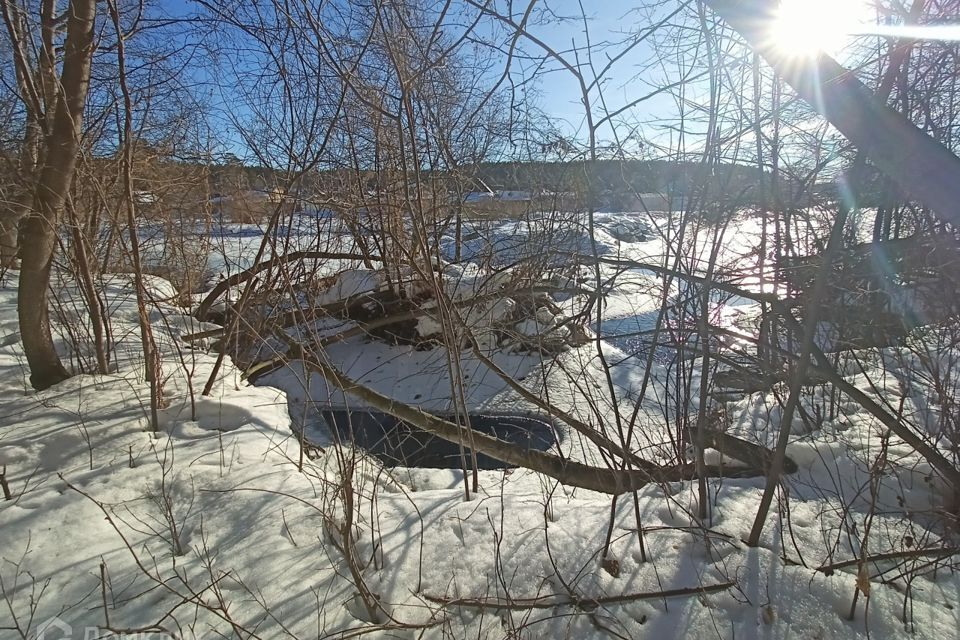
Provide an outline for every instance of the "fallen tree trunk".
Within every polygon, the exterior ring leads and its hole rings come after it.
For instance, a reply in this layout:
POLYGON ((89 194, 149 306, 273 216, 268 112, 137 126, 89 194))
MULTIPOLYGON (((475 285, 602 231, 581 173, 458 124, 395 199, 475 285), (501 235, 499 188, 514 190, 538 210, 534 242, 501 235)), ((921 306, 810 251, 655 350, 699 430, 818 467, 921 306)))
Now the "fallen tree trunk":
POLYGON ((233 275, 219 282, 207 295, 198 306, 195 315, 201 321, 206 320, 210 310, 214 303, 232 287, 245 282, 257 275, 276 266, 301 260, 316 259, 364 260, 364 259, 381 260, 374 256, 365 256, 357 254, 317 251, 297 251, 269 259, 255 264, 249 268, 233 275))
MULTIPOLYGON (((814 345, 811 354, 817 366, 809 366, 810 371, 824 378, 850 397, 889 429, 894 434, 910 446, 935 469, 950 486, 956 496, 960 496, 960 470, 933 446, 922 438, 865 393, 845 380, 820 348, 814 345)), ((710 288, 730 293, 750 300, 769 303, 776 314, 784 320, 790 330, 802 341, 806 332, 790 312, 783 300, 773 294, 752 292, 732 284, 714 281, 709 283, 701 276, 682 272, 662 266, 622 259, 582 256, 575 254, 562 254, 586 260, 595 260, 599 263, 650 271, 661 275, 668 275, 703 285, 709 284, 710 288)), ((792 358, 796 359, 796 354, 789 354, 792 358)))
POLYGON ((592 611, 601 606, 627 603, 644 600, 661 600, 667 598, 699 595, 720 592, 734 587, 737 583, 730 581, 721 583, 657 591, 628 593, 609 596, 590 597, 573 594, 560 594, 546 595, 529 598, 517 598, 503 599, 492 597, 469 597, 453 598, 421 594, 425 599, 444 606, 467 607, 481 609, 504 610, 551 609, 563 606, 572 606, 587 611, 592 611))
POLYGON ((822 52, 811 58, 799 58, 782 49, 770 35, 778 2, 771 0, 707 0, 706 4, 744 38, 752 48, 764 58, 802 98, 856 146, 905 193, 931 209, 944 221, 957 225, 960 221, 957 206, 960 199, 960 159, 940 142, 921 130, 905 116, 890 108, 857 79, 854 73, 844 68, 828 55, 822 52))
MULTIPOLYGON (((336 387, 359 398, 374 409, 384 412, 425 431, 450 442, 466 445, 505 463, 530 469, 555 479, 562 484, 614 495, 637 490, 651 483, 662 483, 694 479, 698 472, 693 464, 662 466, 644 461, 643 468, 630 470, 592 466, 533 449, 524 449, 513 444, 442 419, 411 406, 397 401, 353 380, 332 366, 313 356, 301 345, 284 336, 284 341, 290 345, 289 358, 302 362, 305 367, 318 373, 336 387)), ((749 467, 745 468, 709 466, 705 470, 707 477, 756 477, 765 475, 766 469, 749 467)))

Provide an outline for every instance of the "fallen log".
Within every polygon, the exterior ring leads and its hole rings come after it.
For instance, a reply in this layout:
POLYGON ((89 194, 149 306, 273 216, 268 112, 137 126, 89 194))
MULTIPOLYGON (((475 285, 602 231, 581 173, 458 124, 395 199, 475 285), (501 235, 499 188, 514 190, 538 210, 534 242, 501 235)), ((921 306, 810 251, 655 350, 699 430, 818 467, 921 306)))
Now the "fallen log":
MULTIPOLYGON (((809 369, 846 394, 882 423, 894 434, 911 447, 935 469, 949 485, 955 496, 960 496, 960 470, 929 442, 924 439, 862 391, 845 380, 836 369, 831 361, 819 347, 813 344, 812 355, 814 361, 809 369)), ((658 265, 617 258, 594 257, 565 252, 561 254, 588 261, 638 269, 703 285, 708 285, 711 289, 728 292, 750 300, 769 303, 773 311, 784 320, 788 328, 801 340, 805 334, 804 329, 791 313, 784 300, 771 293, 757 293, 729 283, 713 281, 708 282, 703 276, 686 273, 658 265)), ((795 359, 796 354, 783 354, 795 359)))
MULTIPOLYGON (((278 332, 278 336, 289 345, 288 357, 292 360, 301 360, 305 367, 318 373, 338 388, 359 398, 372 408, 384 412, 440 438, 458 444, 469 444, 473 449, 510 465, 527 468, 555 479, 563 484, 613 495, 637 490, 651 483, 664 483, 697 478, 697 468, 691 463, 663 466, 631 456, 635 468, 626 469, 591 466, 534 449, 526 450, 492 436, 469 429, 388 397, 350 378, 284 334, 278 332)), ((767 474, 764 468, 732 468, 721 465, 709 465, 703 470, 706 477, 758 477, 767 474)), ((772 456, 773 452, 767 451, 766 456, 772 456)))
POLYGON ((666 598, 699 595, 724 591, 735 586, 735 582, 729 581, 722 583, 658 591, 630 593, 608 596, 591 597, 568 594, 545 595, 532 598, 513 598, 509 599, 476 597, 452 598, 422 594, 423 599, 445 606, 468 607, 482 609, 522 610, 527 609, 551 609, 561 606, 573 606, 586 611, 591 611, 602 605, 618 604, 642 600, 660 600, 666 598))
MULTIPOLYGON (((702 447, 714 449, 725 455, 760 469, 769 469, 772 461, 773 451, 750 441, 713 429, 704 429, 702 436, 702 447)), ((787 455, 784 460, 784 470, 788 473, 795 473, 798 469, 797 464, 787 455)), ((689 442, 696 442, 697 431, 695 428, 688 428, 689 442)))
POLYGON ((366 259, 380 261, 379 257, 356 254, 319 251, 295 251, 260 262, 217 283, 198 306, 195 315, 201 321, 205 320, 215 302, 232 287, 244 282, 263 272, 276 266, 301 260, 318 259, 330 259, 362 261, 366 259))

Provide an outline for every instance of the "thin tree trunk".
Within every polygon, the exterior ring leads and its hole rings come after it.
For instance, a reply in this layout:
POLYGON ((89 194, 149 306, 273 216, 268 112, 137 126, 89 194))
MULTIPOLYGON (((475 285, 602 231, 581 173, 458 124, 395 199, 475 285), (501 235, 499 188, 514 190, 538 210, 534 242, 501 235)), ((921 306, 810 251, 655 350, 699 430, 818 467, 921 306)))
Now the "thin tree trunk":
POLYGON ((24 137, 19 151, 17 192, 14 198, 0 210, 0 268, 18 268, 19 233, 18 229, 20 222, 30 210, 32 205, 37 168, 40 160, 39 149, 43 133, 40 121, 40 99, 35 89, 30 69, 27 50, 24 46, 25 17, 19 8, 8 0, 2 0, 0 6, 13 53, 17 88, 23 98, 25 113, 24 137))
POLYGON ((94 346, 98 374, 108 374, 109 366, 108 350, 106 344, 109 338, 104 319, 103 308, 93 278, 90 260, 86 248, 86 239, 72 200, 68 196, 67 205, 68 214, 71 218, 71 224, 78 283, 83 289, 86 300, 87 310, 90 316, 94 340, 94 346))
POLYGON ((16 268, 19 249, 19 224, 30 210, 33 198, 33 186, 36 175, 39 154, 38 150, 41 137, 41 129, 36 117, 28 108, 27 121, 18 164, 19 194, 10 204, 4 207, 0 220, 0 268, 16 268))
POLYGON ((153 431, 159 430, 159 410, 162 403, 162 391, 160 369, 160 359, 148 314, 139 239, 137 233, 132 170, 134 147, 132 113, 133 105, 127 81, 124 35, 120 26, 119 11, 115 0, 108 0, 108 8, 117 36, 118 79, 123 99, 123 117, 122 154, 121 167, 124 192, 123 203, 125 209, 130 242, 130 249, 133 263, 138 315, 141 332, 141 342, 145 365, 145 381, 150 384, 151 427, 153 431))

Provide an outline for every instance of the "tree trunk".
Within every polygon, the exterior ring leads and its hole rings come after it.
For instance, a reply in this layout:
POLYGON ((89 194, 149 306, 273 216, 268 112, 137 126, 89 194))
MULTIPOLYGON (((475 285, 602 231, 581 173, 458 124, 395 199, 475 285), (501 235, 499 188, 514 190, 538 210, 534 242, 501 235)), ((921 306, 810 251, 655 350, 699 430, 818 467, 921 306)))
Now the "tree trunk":
POLYGON ((707 0, 708 5, 743 37, 797 93, 870 158, 874 165, 890 178, 904 193, 933 210, 943 220, 958 226, 960 220, 957 205, 960 200, 960 159, 941 143, 919 129, 903 115, 888 107, 855 77, 854 73, 844 68, 828 55, 821 53, 814 58, 802 59, 782 51, 769 35, 777 3, 771 0, 707 0))
POLYGON ((69 7, 63 66, 52 124, 45 141, 44 163, 35 188, 32 211, 22 222, 20 228, 21 259, 22 263, 18 292, 18 315, 24 350, 31 372, 31 384, 38 389, 45 389, 69 377, 54 347, 50 326, 47 299, 51 267, 56 246, 60 215, 74 175, 82 128, 82 119, 89 82, 93 51, 95 0, 71 0, 69 7))

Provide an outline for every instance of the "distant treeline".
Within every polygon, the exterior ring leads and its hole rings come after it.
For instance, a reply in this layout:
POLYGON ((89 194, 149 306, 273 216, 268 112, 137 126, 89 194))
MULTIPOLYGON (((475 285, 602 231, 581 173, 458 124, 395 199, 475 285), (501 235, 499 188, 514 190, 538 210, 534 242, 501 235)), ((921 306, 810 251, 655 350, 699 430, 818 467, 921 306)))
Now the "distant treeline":
MULTIPOLYGON (((638 195, 655 193, 687 201, 698 196, 711 203, 744 204, 757 202, 760 171, 755 167, 732 164, 706 166, 698 162, 683 162, 656 160, 600 160, 593 162, 506 162, 487 163, 461 168, 455 172, 422 172, 421 177, 433 176, 444 181, 450 180, 451 189, 465 192, 486 190, 572 193, 580 197, 592 196, 597 204, 608 207, 629 207, 638 195)), ((234 164, 210 168, 212 191, 226 191, 231 186, 242 184, 255 189, 270 189, 279 175, 268 168, 234 164)), ((316 191, 327 192, 346 179, 342 171, 320 171, 303 178, 302 189, 306 192, 316 191)), ((365 182, 370 190, 378 188, 378 175, 371 171, 365 182)), ((356 184, 355 177, 348 181, 356 184)))
POLYGON ((478 182, 494 190, 527 190, 534 189, 576 193, 585 195, 589 192, 602 204, 608 206, 628 205, 638 194, 660 193, 675 198, 689 199, 699 193, 711 201, 748 202, 755 200, 760 173, 756 167, 731 164, 707 166, 697 162, 683 162, 652 160, 602 160, 593 162, 521 162, 487 163, 479 165, 475 172, 478 182))

